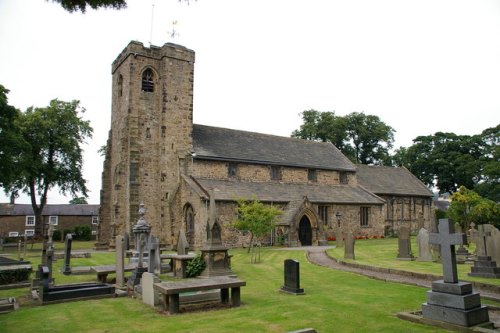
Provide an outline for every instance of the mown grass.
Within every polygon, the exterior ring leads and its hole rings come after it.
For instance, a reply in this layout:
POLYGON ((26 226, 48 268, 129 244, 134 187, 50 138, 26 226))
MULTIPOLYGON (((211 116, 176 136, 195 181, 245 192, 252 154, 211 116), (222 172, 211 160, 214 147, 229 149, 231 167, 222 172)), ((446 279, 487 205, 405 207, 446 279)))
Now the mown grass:
MULTIPOLYGON (((399 260, 396 258, 398 253, 398 238, 387 238, 384 239, 357 240, 355 244, 355 260, 347 259, 343 259, 344 253, 344 248, 336 248, 328 250, 329 255, 347 262, 379 267, 397 269, 401 270, 442 276, 442 264, 437 262, 427 262, 399 260)), ((457 269, 459 280, 466 281, 475 281, 489 284, 500 285, 500 279, 491 279, 467 276, 471 271, 471 263, 457 265, 457 269)), ((418 257, 418 248, 416 242, 416 237, 413 237, 412 250, 415 257, 418 257)), ((468 252, 472 252, 475 248, 471 247, 468 252)))
MULTIPOLYGON (((425 288, 379 281, 353 274, 329 269, 311 264, 306 259, 305 250, 282 251, 268 248, 262 250, 260 263, 252 264, 246 250, 240 249, 231 250, 233 270, 239 277, 247 282, 247 286, 242 288, 242 307, 236 308, 189 312, 172 316, 158 311, 130 297, 74 302, 43 306, 22 306, 20 310, 0 317, 0 332, 17 332, 202 332, 285 332, 311 326, 320 332, 437 332, 442 330, 401 320, 396 317, 396 312, 419 309, 425 300, 425 288), (307 294, 301 296, 288 295, 278 291, 283 282, 283 261, 288 258, 299 260, 301 270, 301 285, 307 294)), ((115 253, 92 253, 92 259, 98 264, 113 264, 115 253)), ((371 246, 372 241, 360 242, 356 244, 362 258, 362 248, 371 246)), ((392 241, 382 242, 373 242, 375 248, 392 245, 392 241)), ((64 277, 70 280, 83 277, 90 281, 96 278, 92 275, 64 277)), ((63 275, 55 271, 56 282, 60 285, 63 275)), ((89 263, 81 259, 73 259, 72 264, 89 263)), ((7 292, 1 291, 0 298, 7 292)))

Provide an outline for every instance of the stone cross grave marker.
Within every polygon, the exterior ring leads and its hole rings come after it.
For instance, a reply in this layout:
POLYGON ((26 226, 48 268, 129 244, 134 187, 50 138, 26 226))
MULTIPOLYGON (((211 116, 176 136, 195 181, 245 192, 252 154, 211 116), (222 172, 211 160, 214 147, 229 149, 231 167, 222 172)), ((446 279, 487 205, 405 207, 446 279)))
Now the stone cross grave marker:
POLYGON ((288 259, 284 261, 284 284, 281 288, 281 290, 288 293, 297 294, 304 294, 304 289, 300 288, 300 263, 297 261, 292 259, 288 259))
POLYGON ((355 255, 354 251, 355 241, 352 231, 348 231, 346 235, 345 243, 344 258, 347 259, 355 259, 355 255))
POLYGON ((116 269, 116 286, 119 288, 123 288, 125 284, 124 273, 125 264, 124 261, 125 256, 124 237, 120 235, 118 235, 115 239, 115 247, 116 269))
POLYGON ((64 265, 63 274, 67 275, 71 274, 71 268, 70 264, 71 256, 72 236, 69 232, 66 236, 65 242, 64 257, 64 265))
POLYGON ((464 244, 466 242, 466 238, 465 234, 454 233, 454 227, 452 222, 447 219, 440 219, 438 228, 439 232, 430 234, 429 243, 431 244, 440 245, 441 249, 441 259, 443 266, 443 275, 445 283, 458 283, 458 278, 456 262, 455 249, 454 245, 464 244))

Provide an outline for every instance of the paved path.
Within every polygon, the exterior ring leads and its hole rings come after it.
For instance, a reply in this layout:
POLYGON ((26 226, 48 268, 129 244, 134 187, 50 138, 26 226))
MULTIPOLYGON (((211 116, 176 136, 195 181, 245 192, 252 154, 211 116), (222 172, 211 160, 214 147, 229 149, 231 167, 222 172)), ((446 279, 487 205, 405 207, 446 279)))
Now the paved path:
MULTIPOLYGON (((432 280, 411 276, 407 276, 395 273, 382 272, 355 267, 352 267, 348 265, 339 263, 335 260, 327 255, 326 251, 327 247, 312 247, 307 249, 307 258, 311 263, 330 268, 359 274, 372 278, 384 281, 414 285, 427 288, 431 288, 432 280)), ((482 296, 499 301, 500 301, 500 294, 474 287, 476 291, 480 292, 482 296)))

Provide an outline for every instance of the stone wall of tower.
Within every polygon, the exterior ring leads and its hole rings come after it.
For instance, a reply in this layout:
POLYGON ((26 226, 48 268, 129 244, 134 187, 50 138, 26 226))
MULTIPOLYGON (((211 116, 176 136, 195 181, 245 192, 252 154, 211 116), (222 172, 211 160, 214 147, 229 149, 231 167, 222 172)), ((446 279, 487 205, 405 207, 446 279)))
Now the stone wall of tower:
POLYGON ((109 211, 109 217, 103 216, 101 226, 101 239, 108 234, 109 242, 117 235, 126 232, 132 233, 132 227, 137 222, 139 204, 144 203, 146 210, 145 219, 152 227, 152 233, 168 244, 172 244, 173 231, 172 226, 172 203, 180 182, 180 174, 185 172, 192 148, 193 78, 194 72, 194 52, 181 46, 168 43, 161 47, 152 46, 148 48, 137 42, 131 42, 121 53, 113 63, 112 68, 113 82, 112 113, 109 152, 103 177, 102 212, 109 211), (142 79, 145 70, 152 71, 153 91, 144 91, 142 79), (111 181, 104 182, 105 177, 111 181))

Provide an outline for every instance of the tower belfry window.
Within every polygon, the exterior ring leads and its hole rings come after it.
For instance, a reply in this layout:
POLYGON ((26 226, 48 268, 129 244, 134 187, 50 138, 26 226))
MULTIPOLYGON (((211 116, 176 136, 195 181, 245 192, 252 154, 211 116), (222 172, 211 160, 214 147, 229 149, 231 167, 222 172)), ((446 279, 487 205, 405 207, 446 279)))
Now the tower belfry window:
POLYGON ((149 68, 145 70, 142 75, 142 91, 149 92, 154 92, 154 75, 153 71, 149 68))

